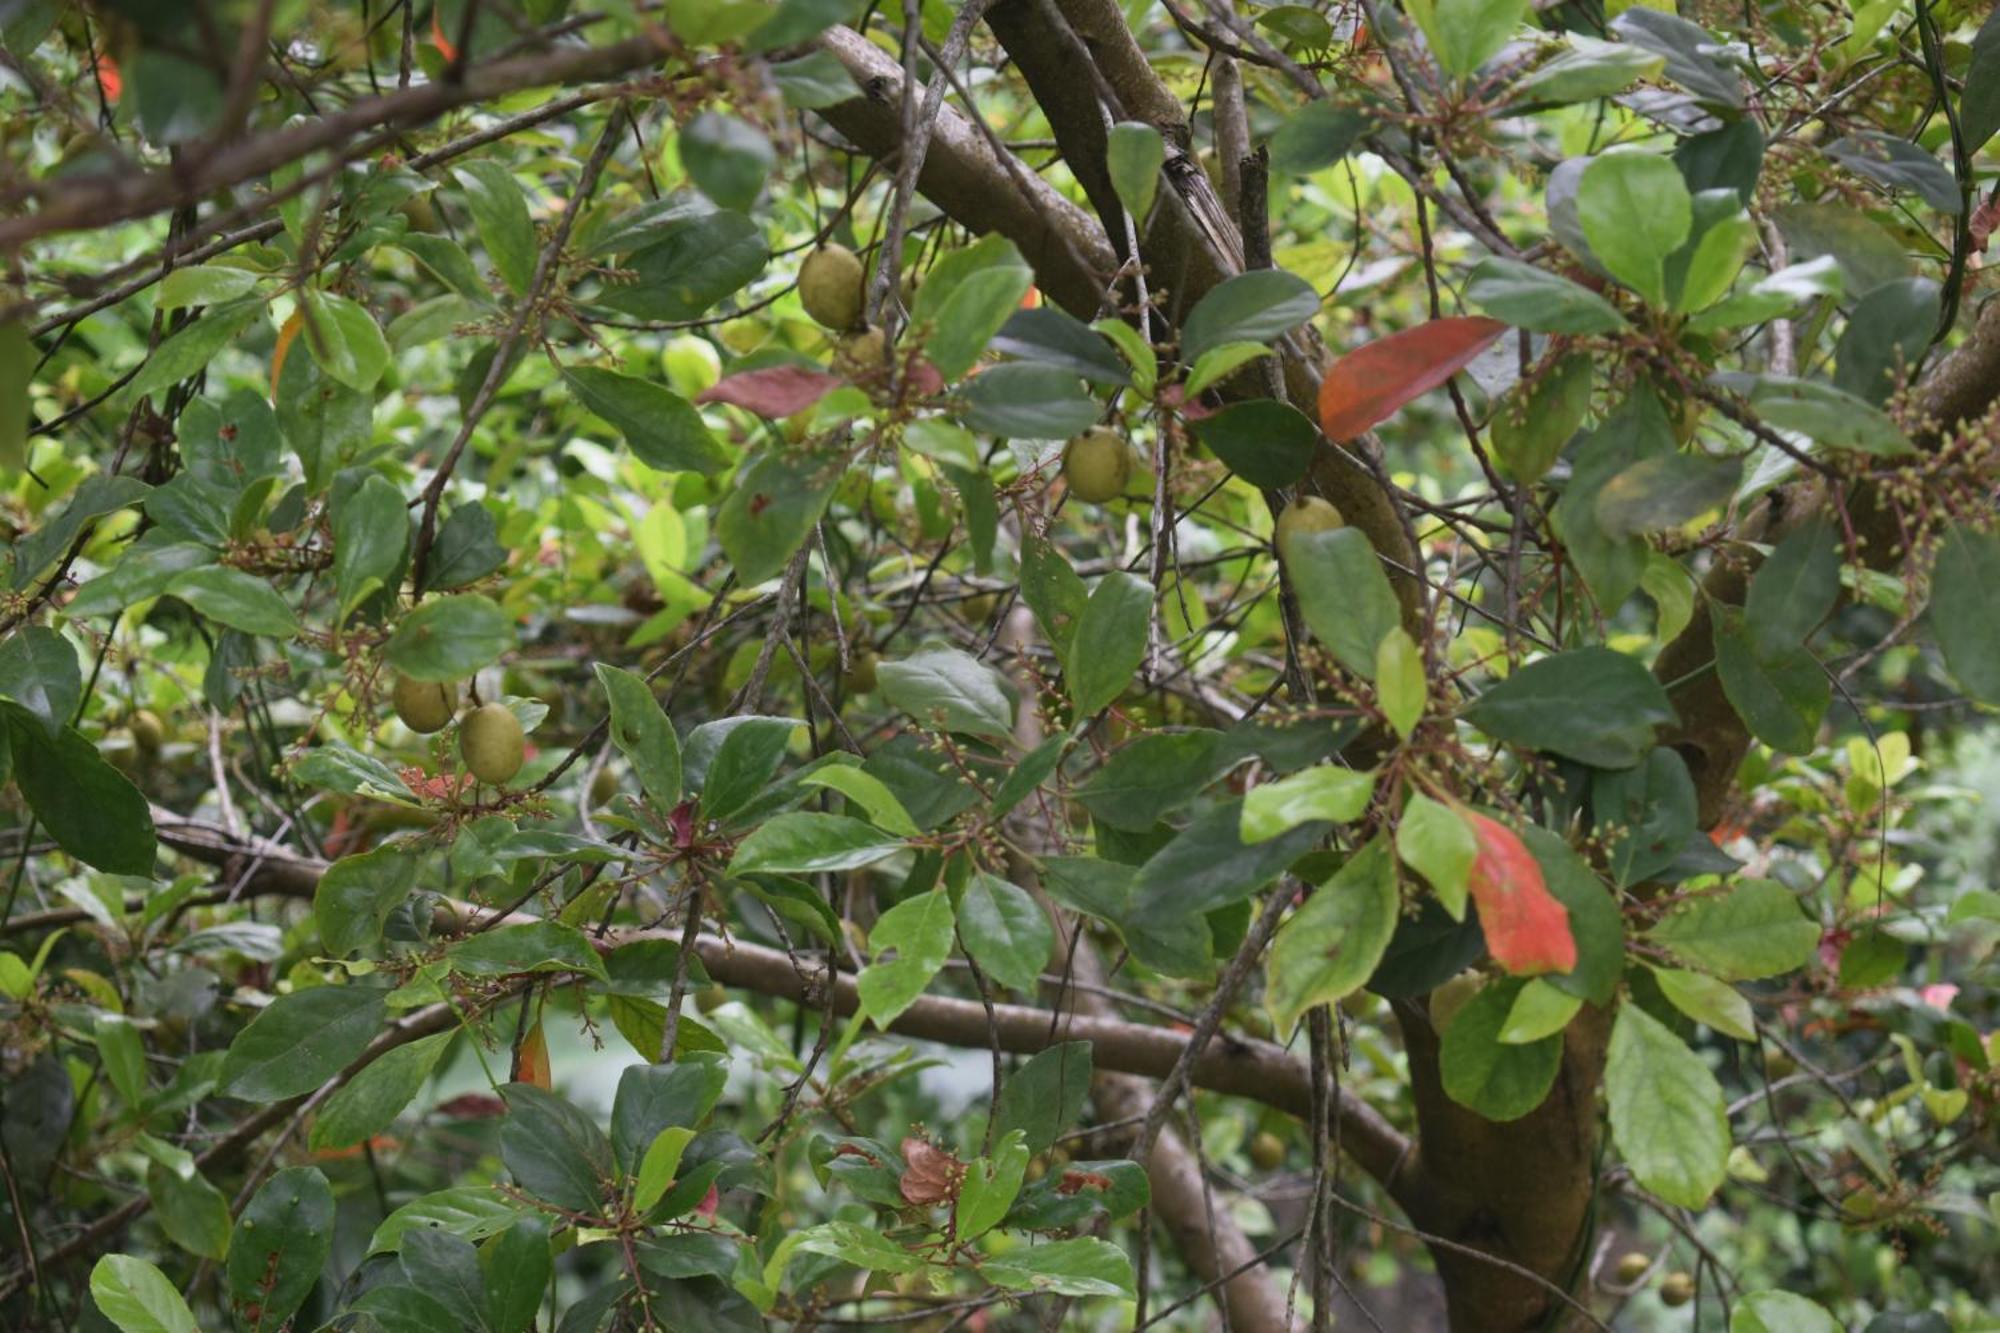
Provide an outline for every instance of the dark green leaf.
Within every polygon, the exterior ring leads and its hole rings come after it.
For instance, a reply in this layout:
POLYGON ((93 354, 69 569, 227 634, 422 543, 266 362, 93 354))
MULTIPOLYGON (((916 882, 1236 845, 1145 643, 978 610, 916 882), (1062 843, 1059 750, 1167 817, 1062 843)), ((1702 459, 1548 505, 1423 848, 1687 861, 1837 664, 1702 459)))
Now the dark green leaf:
POLYGON ((1077 376, 1066 369, 1029 362, 1008 362, 990 368, 967 382, 959 392, 967 405, 966 422, 977 431, 1017 439, 1061 440, 1077 434, 1094 425, 1102 408, 1084 390, 1077 376))
POLYGON ((1742 476, 1742 462, 1736 458, 1712 458, 1675 451, 1643 458, 1620 471, 1598 488, 1595 503, 1598 528, 1613 540, 1675 528, 1727 502, 1736 490, 1742 476))
POLYGON ((1643 6, 1633 6, 1620 15, 1611 26, 1624 40, 1666 57, 1665 75, 1702 101, 1727 108, 1739 108, 1744 105, 1748 91, 1739 75, 1716 56, 1722 44, 1706 29, 1676 15, 1643 6))
POLYGON ((218 1078, 224 1094, 252 1101, 269 1102, 313 1092, 362 1053, 383 1027, 387 1013, 384 990, 354 985, 327 985, 281 995, 259 1014, 232 1041, 218 1078))
POLYGON ((670 1064, 631 1065, 622 1072, 614 1101, 611 1136, 616 1160, 628 1175, 636 1173, 642 1158, 661 1132, 674 1126, 697 1130, 721 1097, 728 1077, 728 1060, 714 1055, 693 1055, 670 1064))
POLYGON ((660 384, 596 367, 569 367, 563 371, 564 379, 584 407, 616 428, 641 461, 660 471, 693 471, 709 476, 721 470, 730 461, 727 452, 715 441, 698 411, 687 401, 660 384))
POLYGON ((844 469, 844 460, 839 454, 787 449, 757 453, 722 504, 716 518, 716 536, 744 587, 757 585, 781 573, 818 522, 844 469))
POLYGON ((42 721, 17 704, 4 706, 14 780, 39 822, 68 854, 106 873, 151 876, 157 851, 154 827, 148 800, 81 735, 66 726, 52 739, 42 721))
POLYGON ((807 812, 796 812, 775 816, 751 833, 737 848, 729 868, 730 875, 769 874, 803 874, 854 869, 874 863, 905 848, 904 840, 849 817, 807 812))
POLYGON ((640 319, 676 321, 698 318, 721 300, 743 288, 762 273, 769 258, 760 229, 750 218, 734 211, 715 211, 679 219, 629 258, 623 266, 635 272, 635 281, 610 288, 598 303, 640 319))
POLYGON ((1008 1075, 1000 1095, 994 1119, 993 1135, 997 1142, 1016 1130, 1023 1132, 1030 1153, 1042 1153, 1079 1121, 1089 1090, 1093 1068, 1091 1044, 1083 1040, 1056 1044, 1032 1057, 1008 1075))
POLYGON ((334 576, 343 616, 393 578, 403 565, 408 546, 410 523, 404 499, 398 489, 382 476, 370 474, 360 485, 337 498, 332 507, 334 535, 334 576))
POLYGON ((454 172, 466 196, 479 236, 501 278, 517 294, 527 293, 537 263, 537 242, 524 191, 508 170, 497 161, 483 158, 460 166, 454 172))
POLYGON ((444 1054, 455 1033, 443 1032, 394 1048, 372 1062, 328 1099, 314 1117, 308 1145, 316 1151, 353 1147, 388 1129, 417 1093, 444 1054))
POLYGON ((1475 267, 1469 278, 1465 296, 1489 314, 1519 328, 1552 333, 1579 334, 1613 333, 1627 326, 1624 317, 1602 296, 1561 276, 1517 261, 1489 257, 1475 267))
POLYGON ((62 731, 76 714, 83 687, 75 649, 61 634, 44 626, 30 625, 19 628, 0 644, 0 694, 10 698, 39 719, 51 741, 58 741, 62 731))
POLYGON ((1012 738, 1013 705, 997 672, 968 653, 954 648, 939 647, 925 649, 900 662, 882 662, 878 668, 879 687, 889 702, 934 729, 1002 740, 1012 738))
POLYGON ((1761 656, 1740 608, 1717 604, 1711 608, 1716 667, 1726 697, 1754 736, 1775 749, 1796 754, 1811 752, 1831 698, 1831 685, 1826 671, 1806 648, 1795 647, 1771 656, 1761 656))
POLYGON ((571 972, 608 980, 605 968, 589 937, 576 927, 554 921, 537 921, 505 925, 473 935, 451 946, 445 955, 454 971, 474 975, 505 976, 546 972, 571 972))
POLYGON ((1953 676, 1968 693, 1984 702, 2000 705, 2000 605, 1996 605, 1996 590, 2000 590, 2000 536, 1955 523, 1948 526, 1938 549, 1933 579, 1929 621, 1953 676))
POLYGON ((1950 169, 1929 152, 1908 140, 1893 135, 1863 130, 1844 137, 1826 146, 1822 151, 1848 169, 1894 191, 1913 191, 1934 209, 1956 215, 1961 209, 1960 189, 1950 169))
POLYGON ((1189 314, 1183 326, 1181 357, 1191 365, 1203 352, 1225 343, 1246 341, 1268 343, 1312 317, 1319 311, 1319 296, 1313 286, 1294 274, 1276 268, 1239 273, 1206 293, 1189 314))
POLYGON ((1490 1121, 1508 1122, 1529 1114, 1547 1098, 1562 1063, 1563 1039, 1559 1033, 1525 1044, 1504 1043, 1499 1039, 1522 983, 1510 978, 1485 985, 1457 1011, 1444 1031, 1439 1060, 1444 1091, 1454 1101, 1490 1121))
POLYGON ((227 1268, 231 1298, 244 1327, 263 1333, 284 1328, 320 1278, 334 1239, 335 1201, 326 1179, 316 1167, 290 1167, 276 1173, 259 1190, 239 1216, 230 1244, 227 1268))
POLYGON ((1284 923, 1272 940, 1267 966, 1266 1002, 1279 1035, 1290 1035, 1309 1008, 1336 1002, 1360 988, 1376 970, 1396 929, 1401 905, 1394 859, 1387 836, 1378 836, 1359 850, 1284 923))
POLYGON ((1163 817, 1192 800, 1219 772, 1228 758, 1221 753, 1222 734, 1209 730, 1144 733, 1113 753, 1075 796, 1098 821, 1133 833, 1149 830, 1163 817))
POLYGON ((1272 136, 1269 145, 1272 171, 1293 175, 1307 175, 1332 165, 1346 156, 1358 138, 1370 128, 1370 118, 1361 111, 1324 101, 1310 101, 1287 119, 1272 136))
POLYGON ((1674 723, 1675 714, 1661 685, 1640 663, 1608 648, 1594 647, 1566 652, 1534 662, 1487 690, 1467 711, 1468 718, 1491 735, 1509 743, 1546 750, 1601 768, 1623 768, 1636 764, 1652 743, 1654 728, 1674 723))
POLYGON ((765 134, 737 117, 706 110, 682 126, 678 142, 682 162, 697 187, 723 209, 747 210, 755 203, 777 156, 765 134))
POLYGON ((385 647, 385 658, 399 671, 417 680, 448 682, 460 680, 491 664, 517 642, 513 626, 499 606, 482 595, 466 594, 429 600, 401 619, 385 647))
POLYGON ((250 635, 288 639, 299 630, 297 618, 288 604, 268 583, 242 570, 217 564, 189 570, 175 577, 167 590, 206 617, 250 635))
POLYGON ((1140 577, 1120 571, 1103 576, 1085 604, 1067 660, 1070 691, 1079 717, 1092 717, 1119 697, 1145 657, 1153 603, 1153 587, 1140 577))
POLYGON ((597 663, 594 669, 608 696, 610 708, 610 738, 634 769, 649 800, 660 814, 669 812, 680 802, 683 782, 682 757, 678 737, 648 684, 642 678, 607 663, 597 663))
POLYGON ((562 1208, 593 1215, 601 1209, 615 1172, 612 1145, 592 1118, 561 1097, 529 1084, 511 1083, 502 1090, 509 1109, 500 1134, 501 1159, 517 1184, 528 1194, 562 1208))
POLYGON ((1939 282, 1927 277, 1909 277, 1888 281, 1867 292, 1854 308, 1835 350, 1834 385, 1876 406, 1885 403, 1898 384, 1914 376, 1938 326, 1941 299, 1939 282))
POLYGON ((379 943, 388 915, 407 898, 414 884, 421 858, 399 845, 393 844, 334 861, 321 875, 314 892, 315 913, 323 947, 332 957, 343 957, 357 950, 370 949, 379 943))
POLYGON ((1325 833, 1325 824, 1306 823, 1272 840, 1247 845, 1241 837, 1241 801, 1230 801, 1200 815, 1140 867, 1128 913, 1173 921, 1241 901, 1277 877, 1325 833))
POLYGON ((1257 399, 1230 404, 1218 412, 1192 423, 1195 436, 1235 472, 1256 487, 1271 489, 1295 486, 1303 477, 1321 437, 1317 425, 1290 404, 1268 399, 1257 399))
POLYGON ((1131 372, 1110 342, 1102 335, 1055 306, 1041 306, 1014 311, 991 343, 993 350, 1022 359, 1060 368, 1094 383, 1121 387, 1131 383, 1131 372))
POLYGON ((1840 591, 1841 554, 1836 535, 1825 516, 1816 517, 1780 541, 1750 580, 1744 610, 1754 656, 1777 659, 1802 648, 1809 636, 1832 611, 1840 591))
POLYGON ((1379 644, 1389 630, 1401 624, 1399 605, 1372 545, 1358 528, 1342 527, 1328 532, 1293 534, 1282 554, 1291 585, 1298 594, 1301 613, 1311 631, 1349 671, 1367 681, 1374 678, 1379 644))
POLYGON ((1591 788, 1592 810, 1599 838, 1604 838, 1610 871, 1619 884, 1639 883, 1671 867, 1697 828, 1697 797, 1684 760, 1673 749, 1658 747, 1631 769, 1595 772, 1591 788))
POLYGON ((453 509, 438 531, 428 560, 421 592, 454 590, 470 584, 501 568, 507 560, 508 552, 497 540, 497 522, 485 504, 470 502, 453 509))

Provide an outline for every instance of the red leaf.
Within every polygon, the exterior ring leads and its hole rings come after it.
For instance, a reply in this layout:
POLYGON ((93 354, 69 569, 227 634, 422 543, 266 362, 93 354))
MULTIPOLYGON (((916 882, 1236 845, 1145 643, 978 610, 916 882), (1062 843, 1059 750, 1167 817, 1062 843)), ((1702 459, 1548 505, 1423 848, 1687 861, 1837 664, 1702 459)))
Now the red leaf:
POLYGON ((544 1090, 552 1089, 552 1071, 542 1023, 538 1020, 526 1035, 518 1051, 513 1077, 515 1081, 530 1084, 544 1090))
POLYGON ((1356 438, 1420 395, 1445 383, 1509 328, 1503 322, 1483 317, 1442 318, 1374 341, 1337 360, 1323 379, 1318 402, 1322 428, 1330 440, 1356 438))
POLYGON ((1566 908, 1550 893, 1538 862, 1512 829, 1473 811, 1459 811, 1474 832, 1479 849, 1468 882, 1491 955, 1503 969, 1514 976, 1573 971, 1577 961, 1577 949, 1566 908))
POLYGON ((694 400, 699 403, 721 402, 740 407, 768 419, 788 417, 809 408, 844 382, 840 377, 801 366, 780 366, 731 374, 703 392, 694 400))

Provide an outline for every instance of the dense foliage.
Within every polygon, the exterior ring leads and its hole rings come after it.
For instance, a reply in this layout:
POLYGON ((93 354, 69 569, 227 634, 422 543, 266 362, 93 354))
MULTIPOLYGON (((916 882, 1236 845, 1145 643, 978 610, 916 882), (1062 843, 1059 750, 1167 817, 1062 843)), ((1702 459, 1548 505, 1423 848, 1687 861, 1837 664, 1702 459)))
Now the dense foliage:
POLYGON ((2000 1327, 2000 1161, 1994 1153, 2000 664, 2000 308, 1981 260, 2000 213, 2000 21, 1969 0, 1804 4, 1314 0, 647 0, 0 0, 0 581, 0 1321, 14 1328, 474 1330, 811 1327, 1652 1328, 1958 1333, 2000 1327))

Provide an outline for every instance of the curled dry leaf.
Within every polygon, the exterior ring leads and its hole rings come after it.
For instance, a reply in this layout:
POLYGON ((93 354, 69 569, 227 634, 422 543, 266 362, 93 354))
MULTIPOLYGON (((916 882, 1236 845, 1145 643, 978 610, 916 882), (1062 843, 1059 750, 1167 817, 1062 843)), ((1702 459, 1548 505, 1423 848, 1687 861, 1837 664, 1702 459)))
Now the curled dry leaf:
POLYGON ((927 1205, 945 1202, 956 1198, 966 1171, 966 1165, 949 1152, 919 1138, 911 1137, 903 1140, 901 1150, 907 1165, 899 1187, 903 1196, 911 1204, 927 1205))

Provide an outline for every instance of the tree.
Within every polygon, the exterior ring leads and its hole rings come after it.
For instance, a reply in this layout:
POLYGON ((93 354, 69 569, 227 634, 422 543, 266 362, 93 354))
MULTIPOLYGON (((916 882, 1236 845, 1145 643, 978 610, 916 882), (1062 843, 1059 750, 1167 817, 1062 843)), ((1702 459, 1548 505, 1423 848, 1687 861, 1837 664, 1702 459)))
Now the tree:
POLYGON ((8 869, 0 958, 0 1307, 11 1327, 481 1329, 866 1325, 1567 1328, 1656 1326, 1678 1306, 1734 1329, 1971 1329, 1995 1289, 1993 858, 1965 807, 2000 699, 1999 306, 1984 289, 2000 23, 1966 3, 1666 7, 1487 0, 1348 6, 1082 0, 675 0, 588 10, 557 0, 165 5, 0 4, 6 117, 0 460, 9 537, 0 657, 8 869))

